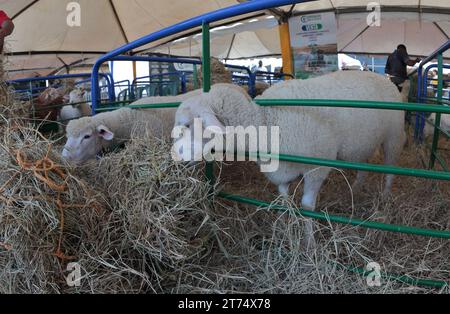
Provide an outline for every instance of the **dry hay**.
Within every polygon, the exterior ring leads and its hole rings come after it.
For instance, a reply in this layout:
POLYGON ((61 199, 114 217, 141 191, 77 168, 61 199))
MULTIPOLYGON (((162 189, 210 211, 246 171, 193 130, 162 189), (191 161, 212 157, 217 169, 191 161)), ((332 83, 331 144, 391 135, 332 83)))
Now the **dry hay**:
MULTIPOLYGON (((396 234, 326 223, 316 223, 318 245, 316 253, 306 255, 303 244, 303 219, 290 210, 282 213, 210 198, 211 187, 203 180, 202 165, 190 168, 172 161, 168 144, 149 138, 134 139, 121 151, 112 153, 100 160, 78 168, 69 167, 60 158, 58 142, 48 141, 25 121, 13 115, 22 109, 6 92, 0 112, 0 293, 396 293, 448 293, 448 289, 426 289, 384 280, 382 286, 370 288, 363 277, 348 272, 342 265, 364 266, 369 261, 379 262, 383 270, 425 278, 449 280, 449 241, 396 234), (74 262, 80 264, 82 277, 78 288, 67 285, 68 264, 74 262)), ((378 197, 382 182, 380 175, 370 175, 366 189, 356 195, 354 209, 352 213, 350 193, 343 175, 335 173, 327 182, 321 194, 320 209, 341 215, 375 219, 379 221, 437 229, 449 229, 449 188, 446 182, 435 183, 415 178, 397 178, 393 195, 387 202, 378 197)), ((235 163, 218 169, 221 180, 217 188, 295 207, 295 202, 278 199, 274 188, 261 176, 252 164, 235 163)), ((403 166, 419 166, 416 149, 411 145, 404 155, 403 166)))
MULTIPOLYGON (((227 70, 227 69, 222 62, 218 59, 213 57, 212 59, 211 57, 211 85, 217 84, 220 83, 232 83, 232 76, 231 72, 227 70)), ((197 80, 198 82, 198 86, 202 86, 203 80, 203 69, 201 66, 198 72, 197 80)))
POLYGON ((155 141, 132 142, 126 150, 102 160, 99 167, 95 164, 82 169, 73 169, 65 165, 54 148, 33 129, 19 126, 7 131, 1 146, 0 182, 1 190, 0 221, 0 293, 43 293, 86 292, 106 293, 163 292, 163 287, 169 283, 168 275, 178 264, 197 255, 197 243, 192 228, 199 227, 204 218, 204 207, 210 203, 208 198, 209 186, 196 179, 197 170, 187 169, 171 161, 166 154, 154 154, 155 151, 166 151, 162 144, 155 141), (71 289, 66 284, 66 267, 69 262, 80 263, 84 277, 80 287, 71 289), (34 161, 45 160, 41 163, 34 161))
POLYGON ((259 81, 255 82, 255 96, 258 96, 263 94, 270 86, 269 84, 265 82, 264 82, 259 81))
MULTIPOLYGON (((370 173, 362 191, 352 191, 349 185, 355 179, 355 171, 334 171, 321 190, 318 206, 319 211, 342 216, 376 221, 391 224, 403 225, 435 230, 450 230, 450 183, 446 181, 439 181, 410 177, 396 176, 392 194, 388 199, 383 199, 382 193, 384 182, 383 175, 370 173)), ((316 237, 319 241, 320 258, 327 252, 333 252, 333 246, 336 251, 332 259, 344 265, 363 267, 369 262, 376 262, 381 265, 383 271, 394 274, 404 274, 416 278, 428 278, 450 282, 450 247, 449 240, 402 234, 335 224, 328 224, 321 222, 315 224, 317 230, 316 237)), ((223 167, 222 180, 227 192, 251 197, 269 202, 277 197, 277 188, 269 183, 253 164, 237 163, 223 167)), ((428 156, 424 148, 410 144, 402 154, 400 166, 412 168, 423 168, 428 156)), ((291 192, 296 194, 291 201, 297 205, 301 197, 302 183, 299 179, 291 188, 291 192)), ((420 288, 408 288, 408 290, 386 290, 386 292, 418 292, 420 288)), ((440 148, 449 149, 449 140, 441 139, 440 148)), ((381 153, 370 161, 377 164, 382 162, 381 153)), ((450 165, 450 156, 445 149, 442 153, 450 165)), ((450 292, 447 287, 444 292, 450 292)), ((441 170, 438 165, 436 170, 441 170)))
POLYGON ((172 161, 167 145, 150 138, 133 141, 123 151, 81 168, 72 168, 62 160, 60 141, 47 140, 23 115, 23 104, 14 100, 10 91, 2 83, 0 116, 0 293, 69 293, 73 292, 114 293, 165 292, 173 283, 170 274, 179 265, 203 252, 195 235, 206 217, 204 207, 210 205, 209 192, 211 186, 199 180, 199 170, 185 167, 172 161), (66 281, 68 275, 67 266, 74 262, 81 266, 82 278, 80 287, 70 287, 66 281))
MULTIPOLYGON (((306 255, 303 244, 303 220, 292 212, 278 213, 269 210, 237 205, 217 199, 212 204, 208 197, 210 187, 203 180, 202 167, 187 168, 171 161, 166 144, 153 140, 133 140, 124 150, 111 154, 100 161, 77 169, 66 166, 55 149, 48 150, 49 143, 33 130, 22 126, 8 129, 2 141, 1 181, 3 202, 0 208, 0 292, 7 293, 223 293, 421 293, 444 292, 449 290, 423 289, 385 280, 380 288, 370 288, 363 277, 347 272, 341 265, 363 266, 370 261, 376 261, 386 270, 423 277, 448 280, 448 244, 443 240, 432 240, 324 223, 317 224, 318 252, 306 255), (46 156, 57 163, 66 175, 67 192, 56 192, 31 172, 17 164, 17 149, 22 150, 28 161, 41 159, 46 156), (69 287, 66 282, 68 262, 80 263, 82 277, 80 287, 69 287), (63 206, 64 222, 62 227, 61 203, 69 206, 63 206)), ((383 203, 376 193, 381 186, 381 179, 375 175, 369 178, 369 189, 356 199, 354 216, 375 219, 380 221, 449 230, 448 191, 438 185, 435 195, 418 203, 411 198, 410 189, 428 196, 431 187, 420 182, 396 181, 393 199, 383 203)), ((321 209, 348 216, 349 197, 341 196, 345 180, 339 175, 333 175, 327 183, 321 197, 321 209)), ((277 198, 275 193, 262 197, 261 193, 275 192, 258 174, 251 183, 255 193, 251 193, 246 182, 249 178, 241 174, 257 173, 250 165, 233 164, 235 178, 232 183, 238 193, 270 200, 277 198)), ((225 165, 222 176, 223 182, 229 181, 225 174, 230 171, 225 165)), ((278 198, 277 203, 289 204, 278 198)), ((60 179, 50 174, 56 182, 60 179)))
POLYGON ((188 168, 172 162, 166 144, 150 139, 133 140, 124 150, 111 154, 100 161, 80 168, 70 168, 60 159, 56 146, 48 148, 50 143, 31 128, 21 126, 7 129, 1 143, 1 176, 0 181, 2 202, 0 208, 0 293, 212 293, 216 292, 275 293, 373 293, 406 291, 404 286, 390 282, 377 289, 370 289, 362 277, 349 273, 336 263, 341 259, 347 261, 352 255, 361 256, 364 248, 363 241, 352 228, 338 228, 321 225, 320 254, 313 256, 306 255, 303 246, 303 221, 290 211, 281 215, 272 211, 241 206, 216 199, 213 205, 208 197, 210 186, 203 181, 202 167, 188 168), (64 182, 51 170, 48 175, 57 184, 63 184, 68 188, 59 192, 17 160, 23 159, 30 163, 46 157, 56 163, 55 169, 63 171, 64 182), (81 287, 69 287, 66 282, 67 264, 76 261, 81 267, 81 287), (17 158, 17 150, 22 151, 24 158, 17 158))

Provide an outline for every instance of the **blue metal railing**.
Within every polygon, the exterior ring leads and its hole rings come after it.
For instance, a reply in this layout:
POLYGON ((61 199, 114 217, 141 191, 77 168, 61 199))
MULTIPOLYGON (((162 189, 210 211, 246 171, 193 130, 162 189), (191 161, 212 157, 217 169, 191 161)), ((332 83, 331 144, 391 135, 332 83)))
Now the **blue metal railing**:
MULTIPOLYGON (((202 61, 196 58, 184 58, 172 57, 150 56, 136 56, 118 55, 120 56, 115 56, 106 61, 127 61, 150 62, 173 63, 200 65, 202 64, 202 61)), ((249 93, 253 98, 255 95, 255 87, 256 77, 254 73, 252 73, 250 69, 244 66, 223 64, 227 69, 232 69, 246 72, 249 78, 249 93)), ((186 77, 182 78, 182 92, 184 93, 186 90, 186 77)), ((134 93, 133 88, 131 88, 129 94, 132 99, 134 99, 134 93)), ((93 105, 93 110, 95 115, 94 107, 93 105)), ((94 90, 91 92, 94 93, 94 90)))
MULTIPOLYGON (((116 95, 116 100, 121 100, 119 96, 121 95, 125 95, 124 99, 122 100, 127 100, 127 97, 130 95, 131 91, 131 84, 130 80, 120 80, 122 81, 115 82, 113 87, 115 95, 116 95), (119 93, 117 94, 116 90, 117 88, 119 89, 119 93), (125 87, 125 89, 122 89, 122 87, 125 87), (126 90, 126 92, 123 91, 126 90)), ((111 64, 114 64, 114 62, 111 62, 111 64)))
MULTIPOLYGON (((201 64, 201 61, 197 59, 183 58, 170 57, 150 56, 134 56, 121 55, 110 58, 112 59, 107 61, 126 61, 149 62, 173 63, 187 64, 191 64, 196 65, 201 64)), ((131 99, 135 99, 134 91, 135 81, 129 86, 129 90, 128 94, 131 99)), ((182 78, 182 89, 184 92, 186 89, 186 81, 183 82, 186 78, 182 78)), ((95 110, 93 105, 93 112, 95 115, 95 110)), ((93 88, 92 96, 95 92, 93 88)), ((141 77, 144 78, 146 77, 141 77)), ((97 103, 98 105, 98 100, 97 103)))
POLYGON ((112 51, 98 59, 94 65, 92 79, 92 105, 93 113, 95 115, 99 100, 98 75, 101 65, 108 61, 117 61, 119 56, 127 52, 137 48, 178 33, 202 26, 203 24, 207 24, 245 14, 281 6, 307 2, 313 1, 311 0, 260 0, 258 1, 250 1, 239 4, 215 11, 192 18, 143 37, 119 48, 112 51))
MULTIPOLYGON (((132 92, 134 93, 136 89, 139 85, 144 85, 147 87, 153 84, 155 88, 155 93, 156 91, 159 96, 163 96, 162 90, 164 86, 171 84, 176 84, 174 85, 181 84, 178 86, 182 86, 182 93, 186 93, 186 74, 180 70, 176 72, 171 72, 155 74, 139 77, 133 80, 132 87, 132 92), (160 80, 153 80, 157 78, 160 80), (142 80, 147 79, 146 82, 142 80)), ((176 89, 177 93, 178 93, 178 88, 176 89)), ((154 95, 147 95, 150 96, 156 96, 154 95)))
MULTIPOLYGON (((426 58, 422 60, 417 70, 418 74, 418 81, 417 102, 423 102, 424 97, 426 97, 426 86, 424 91, 423 87, 427 80, 428 75, 428 71, 432 68, 432 64, 426 68, 426 73, 424 73, 423 68, 426 64, 432 61, 442 54, 446 51, 450 49, 450 40, 449 40, 426 58)), ((423 133, 425 125, 425 113, 418 113, 416 116, 416 125, 415 136, 416 140, 423 142, 423 133)))
MULTIPOLYGON (((430 78, 428 76, 429 71, 434 68, 438 68, 438 64, 436 62, 435 64, 431 64, 424 69, 422 77, 423 77, 422 81, 423 80, 422 86, 419 88, 422 88, 421 94, 422 96, 421 102, 424 102, 425 99, 424 98, 427 94, 427 88, 429 85, 430 78)), ((445 64, 444 63, 443 68, 448 69, 450 69, 450 65, 445 64)), ((444 80, 444 82, 446 82, 450 81, 450 80, 444 80)))
MULTIPOLYGON (((91 73, 81 73, 77 74, 68 74, 49 76, 40 77, 26 78, 14 80, 7 81, 6 83, 11 85, 23 83, 41 82, 45 81, 61 79, 78 78, 88 78, 92 83, 92 77, 91 73)), ((113 88, 114 82, 112 75, 108 73, 96 73, 100 77, 105 78, 107 84, 108 92, 108 96, 110 101, 115 101, 115 93, 113 88)), ((30 93, 31 95, 35 94, 33 92, 34 88, 31 88, 30 93)), ((99 92, 98 83, 96 87, 99 92)), ((98 76, 96 81, 98 82, 98 76)), ((21 92, 25 92, 22 89, 21 92)))

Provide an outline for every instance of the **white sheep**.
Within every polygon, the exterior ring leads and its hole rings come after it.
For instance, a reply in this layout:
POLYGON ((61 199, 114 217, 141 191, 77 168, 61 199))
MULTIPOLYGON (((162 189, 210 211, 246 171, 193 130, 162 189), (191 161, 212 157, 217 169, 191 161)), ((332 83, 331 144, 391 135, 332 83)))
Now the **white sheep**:
MULTIPOLYGON (((201 118, 205 128, 213 127, 225 133, 226 126, 268 126, 280 126, 280 153, 283 154, 351 161, 366 162, 372 156, 379 146, 383 146, 385 155, 385 163, 390 165, 396 163, 403 148, 405 140, 404 123, 404 112, 399 111, 341 108, 297 107, 260 107, 241 91, 228 83, 213 86, 210 93, 191 98, 182 103, 176 114, 176 126, 184 126, 192 130, 192 123, 195 118, 201 118)), ((265 99, 343 99, 360 100, 401 101, 401 96, 396 87, 391 82, 379 75, 367 72, 337 72, 324 76, 307 80, 292 80, 280 83, 267 90, 260 98, 265 99)), ((314 210, 320 188, 330 172, 330 168, 286 162, 281 161, 276 171, 264 174, 270 181, 278 186, 279 192, 284 195, 288 194, 290 183, 304 174, 304 191, 301 204, 304 209, 314 210)), ((192 143, 191 136, 183 136, 174 145, 175 151, 179 147, 189 147, 193 150, 204 143, 192 143)), ((308 222, 306 230, 308 241, 313 241, 312 222, 308 222)), ((387 175, 386 179, 385 194, 391 190, 393 175, 387 175)), ((359 171, 355 185, 362 184, 365 173, 359 171)), ((183 159, 182 150, 173 152, 183 159)))
POLYGON ((86 92, 81 89, 74 89, 69 93, 68 98, 68 105, 64 106, 60 111, 58 119, 64 127, 66 126, 68 121, 82 117, 89 116, 91 115, 91 109, 90 105, 86 101, 86 92))
MULTIPOLYGON (((411 92, 411 85, 413 87, 412 93, 415 94, 417 93, 417 74, 412 81, 413 86, 409 80, 408 80, 403 83, 403 91, 402 89, 403 102, 408 102, 408 97, 411 92)), ((430 123, 425 122, 424 133, 425 138, 432 136, 434 133, 434 126, 436 118, 436 113, 432 113, 428 119, 427 119, 430 123)), ((440 128, 449 134, 450 131, 450 114, 441 114, 441 121, 440 128)), ((427 89, 427 98, 431 99, 435 97, 434 89, 427 89)), ((432 104, 434 102, 427 102, 432 104)))
MULTIPOLYGON (((160 138, 170 139, 172 128, 174 123, 175 109, 171 108, 151 109, 134 110, 127 108, 123 108, 112 112, 102 113, 92 117, 86 117, 76 120, 69 121, 66 132, 67 141, 62 154, 64 158, 74 163, 79 164, 95 158, 102 150, 107 150, 120 144, 128 140, 134 131, 139 135, 139 131, 148 132, 154 136, 160 138)), ((132 105, 181 102, 189 97, 200 94, 202 90, 197 90, 189 93, 177 96, 149 97, 141 99, 131 104, 132 105)))
MULTIPOLYGON (((425 122, 424 134, 426 138, 427 137, 433 136, 435 128, 434 125, 436 121, 436 113, 433 113, 428 119, 428 121, 432 123, 432 124, 425 122)), ((441 114, 441 121, 440 126, 441 130, 443 130, 448 133, 450 133, 450 115, 448 114, 441 114)))

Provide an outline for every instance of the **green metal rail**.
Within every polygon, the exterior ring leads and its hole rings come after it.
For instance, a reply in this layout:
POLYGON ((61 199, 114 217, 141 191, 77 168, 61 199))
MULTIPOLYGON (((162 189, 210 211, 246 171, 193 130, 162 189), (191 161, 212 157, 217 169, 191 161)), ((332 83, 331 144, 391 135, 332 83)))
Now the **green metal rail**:
MULTIPOLYGON (((437 112, 436 114, 435 127, 433 138, 429 168, 433 170, 437 158, 441 164, 440 158, 437 152, 439 148, 438 147, 439 138, 441 133, 440 129, 441 119, 441 113, 437 112)), ((437 98, 438 102, 441 102, 443 97, 443 55, 441 52, 438 56, 438 91, 437 98)))
MULTIPOLYGON (((397 103, 388 103, 356 101, 308 100, 273 100, 268 100, 258 99, 256 103, 263 106, 287 106, 309 105, 335 107, 343 107, 364 108, 419 111, 431 112, 446 113, 450 113, 450 108, 445 108, 435 105, 425 105, 397 103)), ((340 161, 322 160, 315 158, 310 158, 295 156, 280 155, 279 158, 281 160, 342 168, 355 169, 406 175, 446 180, 450 180, 450 173, 413 169, 356 163, 352 163, 340 161)), ((316 219, 324 220, 387 231, 432 237, 450 239, 450 231, 445 231, 429 230, 403 226, 392 225, 337 216, 303 210, 299 210, 298 213, 304 216, 316 219)), ((203 24, 203 66, 204 88, 205 92, 210 91, 210 73, 204 73, 207 67, 209 71, 210 59, 210 48, 209 27, 203 24)), ((448 286, 448 283, 440 281, 416 279, 405 276, 388 275, 384 274, 385 277, 392 278, 406 283, 436 287, 443 287, 448 286)), ((270 207, 270 204, 257 200, 235 195, 231 195, 226 193, 219 193, 218 196, 228 200, 260 206, 270 207)), ((210 182, 215 182, 213 167, 213 163, 207 163, 206 168, 206 176, 210 182)), ((359 268, 348 268, 349 271, 357 272, 364 274, 359 268)), ((271 207, 278 210, 285 210, 287 208, 271 207)), ((438 125, 440 121, 436 121, 438 125)))
MULTIPOLYGON (((295 214, 318 220, 333 222, 361 227, 386 231, 430 237, 450 239, 450 231, 445 231, 422 229, 413 227, 387 224, 376 222, 350 218, 334 215, 299 209, 296 209, 295 214)), ((283 212, 287 211, 289 208, 285 206, 275 205, 255 199, 245 197, 221 192, 217 195, 225 199, 256 206, 259 207, 268 208, 283 212)))
MULTIPOLYGON (((293 212, 297 215, 323 221, 332 222, 366 228, 415 235, 438 238, 450 239, 450 231, 441 231, 424 229, 412 227, 388 224, 364 220, 348 218, 340 216, 298 209, 293 212)), ((388 280, 393 280, 408 284, 425 286, 435 288, 440 288, 449 287, 449 282, 426 279, 413 278, 409 276, 384 273, 382 273, 381 277, 388 280)), ((280 205, 276 205, 250 198, 221 192, 217 195, 224 199, 236 202, 274 210, 284 212, 291 210, 288 207, 280 205)), ((353 267, 342 267, 348 271, 365 276, 370 275, 367 271, 361 268, 353 267)))
MULTIPOLYGON (((361 108, 372 109, 405 110, 421 112, 436 112, 439 118, 441 113, 450 114, 450 108, 442 105, 436 105, 409 103, 383 102, 347 100, 293 99, 256 99, 256 103, 262 106, 304 106, 361 108)), ((285 161, 322 166, 394 174, 442 180, 450 180, 450 173, 438 171, 405 168, 390 166, 332 160, 297 156, 281 155, 274 156, 257 153, 258 157, 273 158, 285 161)), ((297 209, 296 214, 314 219, 392 232, 438 238, 450 239, 450 231, 430 230, 407 226, 394 225, 339 216, 316 212, 297 209)), ((202 61, 203 75, 203 90, 208 93, 211 88, 210 55, 210 38, 209 25, 204 23, 202 27, 203 37, 203 57, 202 61)), ((287 211, 286 207, 272 204, 258 200, 245 197, 221 192, 217 196, 228 200, 256 206, 269 208, 280 211, 287 211)), ((384 278, 394 279, 408 284, 421 285, 440 288, 448 286, 448 282, 420 279, 416 279, 406 276, 383 274, 384 278)), ((151 108, 173 108, 178 107, 180 103, 136 105, 124 106, 136 109, 151 108)), ((208 181, 213 185, 215 184, 214 163, 210 162, 206 164, 205 174, 208 181)), ((364 275, 365 271, 359 268, 348 267, 346 270, 364 275)), ((118 109, 118 107, 98 108, 98 111, 108 111, 118 109)), ((436 123, 439 127, 439 122, 437 118, 436 123)), ((194 66, 194 75, 197 70, 194 66)), ((439 98, 442 100, 442 93, 439 98)), ((247 156, 253 155, 246 153, 247 156)))
POLYGON ((111 111, 123 108, 140 109, 148 109, 169 108, 177 108, 182 103, 178 102, 174 102, 172 103, 168 103, 150 104, 130 105, 125 106, 109 107, 105 107, 99 108, 98 107, 97 112, 104 112, 111 111))
POLYGON ((364 163, 325 159, 308 157, 285 155, 286 154, 273 155, 265 153, 248 153, 245 155, 253 157, 260 157, 266 159, 277 159, 283 161, 305 164, 354 170, 366 171, 399 175, 417 177, 440 180, 450 180, 450 173, 446 172, 411 168, 405 168, 393 166, 380 165, 364 163))
MULTIPOLYGON (((202 47, 203 51, 202 56, 202 66, 203 90, 206 94, 210 91, 211 87, 211 69, 210 36, 210 29, 209 24, 203 22, 202 29, 202 47)), ((211 186, 215 186, 216 179, 214 175, 214 162, 207 162, 206 165, 205 174, 207 179, 211 185, 211 186)))
POLYGON ((312 99, 255 99, 255 102, 261 106, 303 106, 326 107, 356 108, 375 109, 398 110, 402 110, 428 112, 434 112, 450 114, 450 107, 435 105, 424 104, 391 102, 364 101, 356 100, 334 100, 312 99))

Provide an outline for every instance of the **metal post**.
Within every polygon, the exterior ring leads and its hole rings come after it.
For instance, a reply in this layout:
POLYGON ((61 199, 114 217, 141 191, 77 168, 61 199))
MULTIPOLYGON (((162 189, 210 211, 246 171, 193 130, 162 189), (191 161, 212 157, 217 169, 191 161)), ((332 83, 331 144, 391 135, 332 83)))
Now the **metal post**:
POLYGON ((289 24, 288 20, 287 20, 285 21, 280 22, 279 29, 280 40, 282 53, 283 65, 283 73, 294 75, 293 59, 291 45, 290 33, 289 24))
MULTIPOLYGON (((422 135, 421 134, 421 129, 420 124, 421 126, 421 113, 416 111, 416 115, 415 120, 416 120, 414 134, 414 138, 416 142, 416 143, 420 143, 422 135)), ((416 102, 418 103, 422 103, 421 99, 422 89, 422 83, 423 67, 422 62, 419 66, 418 71, 418 80, 417 84, 418 84, 417 89, 416 102)))
MULTIPOLYGON (((431 156, 429 168, 432 169, 434 168, 435 164, 439 141, 440 133, 441 113, 436 113, 435 127, 432 146, 431 152, 431 156)), ((442 105, 443 89, 443 56, 442 52, 438 54, 438 85, 437 102, 442 105)))
POLYGON ((181 77, 181 93, 184 94, 187 92, 186 83, 186 73, 184 72, 182 72, 181 77))
MULTIPOLYGON (((210 48, 210 29, 208 23, 202 23, 202 62, 203 62, 202 66, 203 88, 203 92, 207 93, 211 90, 211 71, 210 48)), ((214 168, 214 162, 207 162, 205 172, 207 180, 209 181, 211 185, 215 185, 214 168)))
POLYGON ((256 96, 256 73, 249 73, 249 93, 252 98, 255 98, 256 96))
POLYGON ((203 85, 203 91, 206 93, 210 91, 211 87, 211 76, 210 69, 211 65, 210 60, 210 41, 209 24, 205 23, 203 23, 202 28, 202 42, 203 60, 202 58, 203 63, 202 67, 203 85))

